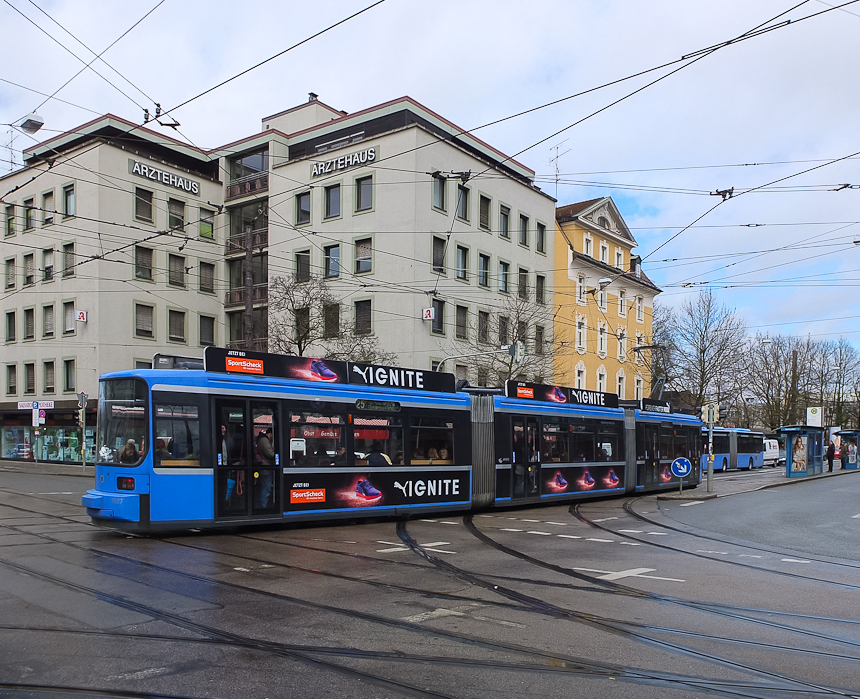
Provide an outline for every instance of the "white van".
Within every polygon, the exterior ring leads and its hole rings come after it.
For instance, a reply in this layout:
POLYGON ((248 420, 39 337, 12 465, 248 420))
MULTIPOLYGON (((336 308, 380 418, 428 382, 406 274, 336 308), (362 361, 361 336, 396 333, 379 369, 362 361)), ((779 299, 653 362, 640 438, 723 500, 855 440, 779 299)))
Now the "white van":
POLYGON ((772 467, 776 466, 779 460, 779 442, 775 439, 766 439, 763 441, 764 447, 763 465, 772 467))

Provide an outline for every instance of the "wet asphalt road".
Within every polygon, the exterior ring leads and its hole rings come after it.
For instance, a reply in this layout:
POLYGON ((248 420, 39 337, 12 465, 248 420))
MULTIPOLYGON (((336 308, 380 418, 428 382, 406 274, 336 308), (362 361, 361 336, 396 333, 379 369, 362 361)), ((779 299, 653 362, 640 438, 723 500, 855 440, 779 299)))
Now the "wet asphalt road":
POLYGON ((92 527, 78 504, 91 479, 13 472, 0 466, 0 696, 7 697, 330 697, 795 697, 860 696, 860 558, 860 477, 854 473, 777 488, 753 490, 782 478, 775 470, 717 476, 716 491, 727 497, 704 501, 659 501, 653 496, 586 502, 575 508, 555 506, 413 520, 173 534, 142 539, 92 527))

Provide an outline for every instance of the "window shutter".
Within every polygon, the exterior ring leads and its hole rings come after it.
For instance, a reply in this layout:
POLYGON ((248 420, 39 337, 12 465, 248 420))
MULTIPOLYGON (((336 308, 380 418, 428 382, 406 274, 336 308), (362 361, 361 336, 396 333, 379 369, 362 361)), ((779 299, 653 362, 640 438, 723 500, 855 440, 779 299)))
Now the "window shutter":
POLYGON ((25 259, 25 277, 26 283, 30 284, 34 282, 34 259, 33 255, 26 255, 24 259, 25 259))
POLYGON ((329 338, 336 337, 340 332, 340 308, 339 304, 329 304, 324 307, 324 337, 329 338))
POLYGON ((153 334, 153 307, 140 305, 136 307, 136 326, 137 334, 151 337, 153 334))
POLYGON ((74 275, 75 256, 74 251, 74 244, 72 243, 64 245, 64 276, 70 276, 74 275))
POLYGON ((170 310, 169 313, 169 327, 170 339, 184 341, 185 337, 185 326, 184 328, 185 315, 183 312, 170 310))
POLYGON ((214 271, 215 267, 214 264, 206 263, 200 263, 200 287, 202 291, 210 292, 214 292, 214 271))
POLYGON ((45 362, 45 390, 50 392, 54 390, 55 385, 54 368, 54 362, 45 362))
POLYGON ((43 310, 44 333, 46 336, 53 335, 54 331, 54 306, 46 306, 43 310))
POLYGON ((445 240, 438 238, 433 238, 433 270, 435 271, 444 272, 444 256, 445 240))
POLYGON ((75 322, 74 305, 71 303, 64 303, 64 332, 73 332, 75 329, 75 322))
POLYGON ((169 278, 170 284, 178 286, 184 286, 184 266, 185 258, 180 256, 170 255, 169 258, 169 278))
POLYGON ((214 345, 214 327, 215 319, 210 317, 202 316, 200 318, 200 345, 214 345))
POLYGON ((367 300, 368 301, 359 301, 355 302, 355 307, 356 321, 355 330, 356 334, 367 334, 371 332, 371 301, 367 300))

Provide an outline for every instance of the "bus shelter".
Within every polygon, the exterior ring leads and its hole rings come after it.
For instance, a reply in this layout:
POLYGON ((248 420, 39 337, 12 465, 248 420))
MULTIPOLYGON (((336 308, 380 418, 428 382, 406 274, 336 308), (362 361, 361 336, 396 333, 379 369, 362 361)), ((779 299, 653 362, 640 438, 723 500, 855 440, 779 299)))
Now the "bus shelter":
POLYGON ((842 450, 849 447, 850 443, 854 445, 853 455, 850 450, 845 469, 858 469, 857 445, 860 438, 860 430, 852 429, 846 429, 834 433, 840 437, 842 450))
POLYGON ((777 432, 785 438, 786 450, 786 478, 803 477, 823 473, 824 467, 824 436, 825 432, 823 428, 804 425, 780 427, 777 432))

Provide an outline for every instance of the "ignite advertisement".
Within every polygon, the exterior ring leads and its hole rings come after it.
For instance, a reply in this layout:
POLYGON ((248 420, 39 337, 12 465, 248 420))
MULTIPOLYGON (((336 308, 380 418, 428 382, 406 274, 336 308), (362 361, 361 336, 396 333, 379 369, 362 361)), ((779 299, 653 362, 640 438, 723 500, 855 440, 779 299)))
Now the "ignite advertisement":
POLYGON ((506 382, 506 397, 549 402, 559 404, 587 405, 601 407, 618 408, 618 398, 617 394, 606 393, 575 388, 510 381, 506 382))
POLYGON ((352 508, 406 506, 447 503, 454 504, 468 504, 470 500, 471 486, 468 468, 423 472, 417 470, 352 473, 335 472, 306 474, 284 473, 289 503, 288 512, 352 508))
POLYGON ((570 494, 623 488, 623 470, 616 471, 616 467, 604 466, 574 467, 554 467, 541 466, 542 494, 549 495, 570 494))
POLYGON ((211 347, 206 347, 204 351, 204 370, 232 374, 251 374, 326 383, 392 387, 418 391, 455 392, 455 378, 453 374, 412 369, 343 362, 311 357, 299 357, 211 347))

